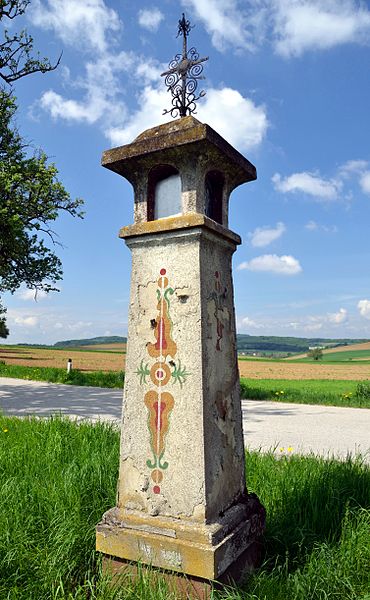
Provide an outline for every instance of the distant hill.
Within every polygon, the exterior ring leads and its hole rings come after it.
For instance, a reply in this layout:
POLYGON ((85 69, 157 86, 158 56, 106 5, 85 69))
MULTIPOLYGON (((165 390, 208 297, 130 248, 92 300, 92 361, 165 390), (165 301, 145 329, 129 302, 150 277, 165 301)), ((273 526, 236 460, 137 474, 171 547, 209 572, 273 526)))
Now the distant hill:
POLYGON ((321 346, 331 348, 339 346, 344 346, 369 341, 364 339, 336 339, 314 338, 283 337, 273 336, 254 336, 239 334, 237 336, 237 344, 238 352, 248 354, 286 353, 300 353, 307 352, 310 347, 321 346))
MULTIPOLYGON (((319 346, 324 346, 330 348, 334 348, 338 346, 344 346, 369 341, 364 339, 336 339, 314 338, 283 337, 273 336, 254 336, 243 334, 237 334, 237 348, 239 353, 251 354, 255 353, 257 354, 280 353, 284 354, 293 353, 303 353, 308 351, 310 347, 319 346)), ((62 348, 99 345, 106 344, 121 344, 127 342, 127 338, 119 336, 102 336, 89 339, 79 339, 59 341, 53 345, 57 348, 62 348)))
POLYGON ((54 344, 54 347, 60 348, 67 347, 91 346, 96 345, 106 344, 127 343, 127 337, 116 336, 102 336, 88 339, 77 339, 71 340, 59 341, 54 344))

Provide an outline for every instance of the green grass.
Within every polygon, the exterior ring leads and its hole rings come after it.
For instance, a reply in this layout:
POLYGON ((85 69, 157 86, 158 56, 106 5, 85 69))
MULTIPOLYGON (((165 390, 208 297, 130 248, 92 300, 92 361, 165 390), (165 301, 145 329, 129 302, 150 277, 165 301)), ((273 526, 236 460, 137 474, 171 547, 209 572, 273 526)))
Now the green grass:
POLYGON ((288 402, 307 404, 340 406, 347 407, 370 408, 370 381, 361 382, 350 380, 301 380, 251 379, 241 378, 241 392, 242 398, 288 402))
MULTIPOLYGON (((154 580, 145 570, 137 584, 123 578, 120 588, 112 589, 108 580, 101 575, 100 557, 94 550, 95 526, 105 511, 115 504, 119 454, 119 433, 114 427, 102 424, 78 424, 59 418, 41 420, 0 417, 0 600, 176 600, 158 577, 154 580)), ((256 492, 267 509, 266 554, 263 568, 248 580, 241 590, 229 590, 214 597, 232 600, 367 600, 370 589, 370 469, 359 460, 342 462, 295 456, 275 458, 272 453, 266 455, 247 453, 247 475, 250 491, 256 492)))
POLYGON ((44 381, 54 383, 59 383, 83 386, 92 386, 108 388, 123 388, 124 376, 123 370, 119 372, 107 371, 84 372, 74 369, 68 374, 66 369, 46 367, 29 367, 21 365, 7 365, 0 360, 0 377, 6 377, 17 378, 38 381, 44 381))

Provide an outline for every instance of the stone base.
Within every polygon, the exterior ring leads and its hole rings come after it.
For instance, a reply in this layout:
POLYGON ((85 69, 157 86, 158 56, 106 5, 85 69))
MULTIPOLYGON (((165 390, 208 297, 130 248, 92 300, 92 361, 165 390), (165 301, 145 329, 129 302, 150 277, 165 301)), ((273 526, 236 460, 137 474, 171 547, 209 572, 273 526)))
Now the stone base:
POLYGON ((114 508, 105 513, 102 522, 98 524, 96 531, 96 549, 106 555, 171 571, 175 571, 193 577, 199 577, 204 580, 218 580, 230 567, 236 563, 241 555, 246 551, 253 568, 255 561, 251 559, 255 552, 255 543, 261 539, 265 522, 265 510, 255 495, 251 494, 244 497, 241 502, 230 508, 226 512, 216 523, 206 524, 192 521, 155 516, 114 508))
MULTIPOLYGON (((225 586, 234 586, 240 583, 246 579, 247 575, 260 565, 262 561, 263 547, 261 542, 255 542, 250 545, 226 571, 216 580, 207 580, 199 577, 191 576, 179 573, 175 573, 109 556, 104 555, 103 560, 103 572, 112 576, 112 586, 120 586, 120 577, 128 578, 132 581, 138 580, 144 573, 146 577, 153 577, 153 584, 157 578, 164 580, 170 591, 174 592, 178 600, 210 600, 212 597, 212 591, 216 589, 221 589, 225 586)), ((126 584, 123 579, 122 585, 126 584)))

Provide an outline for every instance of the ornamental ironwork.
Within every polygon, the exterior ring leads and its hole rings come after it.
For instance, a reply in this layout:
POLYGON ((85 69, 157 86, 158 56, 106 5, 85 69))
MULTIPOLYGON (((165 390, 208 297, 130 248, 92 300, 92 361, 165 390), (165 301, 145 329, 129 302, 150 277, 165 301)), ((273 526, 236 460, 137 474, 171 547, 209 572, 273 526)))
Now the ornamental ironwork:
POLYGON ((196 105, 196 101, 205 95, 204 89, 197 93, 198 80, 205 78, 202 76, 203 68, 202 63, 208 60, 209 57, 200 58, 198 51, 193 47, 187 50, 187 39, 192 28, 190 21, 185 18, 184 12, 178 24, 178 32, 177 37, 183 36, 183 43, 182 54, 178 53, 169 64, 169 69, 160 75, 165 77, 165 83, 172 96, 172 108, 163 110, 163 114, 170 114, 175 118, 178 116, 183 117, 195 113, 196 105))

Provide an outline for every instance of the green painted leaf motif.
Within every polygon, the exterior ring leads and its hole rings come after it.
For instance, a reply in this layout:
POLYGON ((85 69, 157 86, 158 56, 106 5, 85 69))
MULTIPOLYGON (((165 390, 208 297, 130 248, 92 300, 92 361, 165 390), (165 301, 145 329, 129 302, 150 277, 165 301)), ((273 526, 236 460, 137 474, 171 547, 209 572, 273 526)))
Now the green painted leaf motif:
POLYGON ((148 364, 147 362, 144 366, 144 359, 142 359, 140 365, 141 366, 137 369, 136 374, 140 376, 140 385, 145 384, 147 383, 146 378, 146 377, 150 375, 150 371, 148 368, 148 364))
POLYGON ((179 383, 181 388, 182 388, 184 383, 185 383, 187 378, 191 373, 186 371, 186 366, 182 367, 180 359, 179 358, 178 363, 177 367, 175 364, 173 371, 172 372, 173 383, 179 382, 177 383, 179 383))
POLYGON ((167 461, 161 462, 162 461, 165 450, 163 450, 162 454, 159 456, 158 461, 158 465, 160 469, 165 470, 168 468, 169 464, 167 461))
POLYGON ((166 301, 168 305, 168 308, 170 308, 170 299, 168 297, 169 293, 170 295, 174 294, 174 290, 171 288, 167 288, 165 292, 164 293, 164 298, 166 301))
POLYGON ((154 460, 152 461, 149 459, 147 459, 146 464, 150 469, 153 469, 157 467, 157 457, 153 452, 153 456, 154 460))

